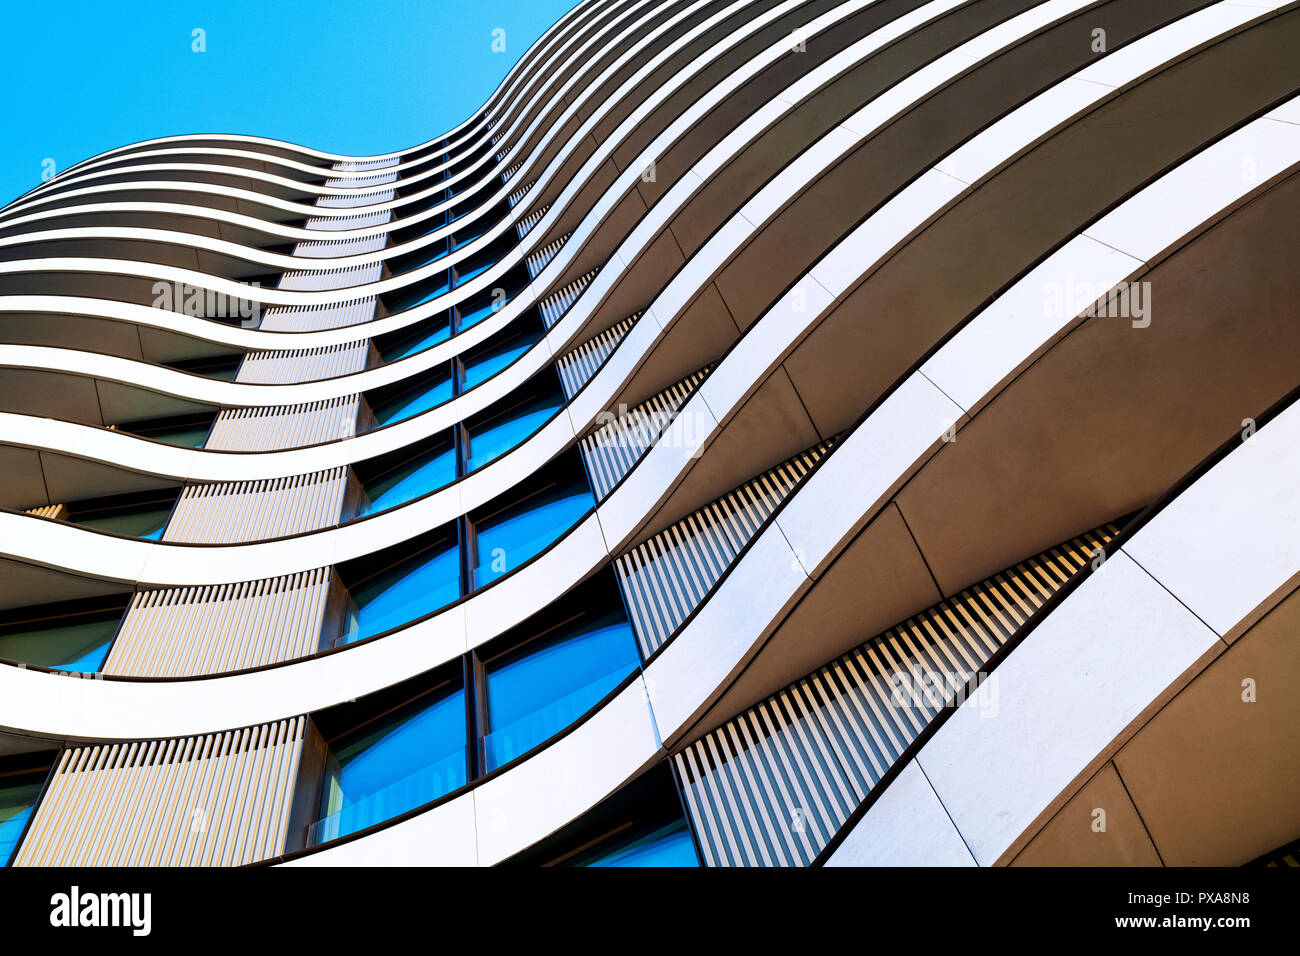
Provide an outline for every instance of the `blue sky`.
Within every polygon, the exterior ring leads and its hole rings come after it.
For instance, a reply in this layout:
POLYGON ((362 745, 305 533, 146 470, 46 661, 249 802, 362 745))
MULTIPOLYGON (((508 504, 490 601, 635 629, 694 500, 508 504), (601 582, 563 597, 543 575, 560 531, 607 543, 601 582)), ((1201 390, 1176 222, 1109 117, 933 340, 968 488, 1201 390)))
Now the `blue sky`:
POLYGON ((484 101, 527 48, 577 0, 334 0, 225 0, 218 2, 131 0, 115 3, 62 0, 58 3, 9 3, 0 40, 0 93, 5 107, 0 140, 0 203, 5 203, 38 184, 47 158, 59 171, 103 150, 150 137, 187 133, 226 132, 268 136, 340 153, 378 153, 413 145, 460 123, 484 101), (206 53, 192 52, 194 28, 205 30, 206 53), (493 30, 505 30, 505 53, 492 51, 493 30))

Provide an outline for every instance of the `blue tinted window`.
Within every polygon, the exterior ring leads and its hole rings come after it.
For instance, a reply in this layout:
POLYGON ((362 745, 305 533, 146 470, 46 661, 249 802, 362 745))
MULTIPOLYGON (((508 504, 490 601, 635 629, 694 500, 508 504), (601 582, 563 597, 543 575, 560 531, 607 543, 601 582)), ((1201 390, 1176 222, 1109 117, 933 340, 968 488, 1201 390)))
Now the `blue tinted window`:
POLYGON ((626 621, 612 616, 568 629, 527 646, 499 664, 488 665, 486 676, 488 721, 484 742, 487 771, 501 766, 567 727, 589 710, 640 665, 632 633, 626 621))
POLYGON ((456 476, 456 463, 454 446, 422 456, 367 485, 365 489, 370 500, 368 505, 364 507, 362 513, 367 514, 385 510, 415 499, 454 481, 456 476))
POLYGON ((561 403, 558 397, 552 396, 524 406, 502 417, 471 429, 469 450, 466 465, 467 471, 472 471, 483 466, 517 445, 535 432, 559 410, 561 403))
POLYGON ((314 844, 360 830, 430 802, 466 783, 466 733, 464 693, 458 688, 405 710, 333 753, 322 796, 321 818, 313 827, 308 841, 314 844))
POLYGON ((210 426, 203 426, 178 429, 164 432, 160 431, 147 436, 158 441, 183 447, 196 448, 202 448, 210 430, 210 426))
POLYGON ((153 504, 137 508, 128 508, 116 509, 110 513, 84 517, 71 517, 70 521, 82 526, 116 534, 136 537, 148 540, 160 540, 172 510, 172 502, 161 505, 153 504))
MULTIPOLYGON (((433 190, 425 198, 423 202, 430 210, 448 199, 448 194, 445 188, 440 190, 433 190)), ((448 221, 446 212, 442 211, 424 221, 428 228, 425 235, 444 227, 448 221)), ((444 173, 429 178, 428 183, 441 182, 446 178, 444 173)))
POLYGON ((417 327, 409 336, 398 343, 383 350, 383 357, 386 362, 392 362, 423 351, 449 338, 450 334, 449 320, 447 315, 439 315, 432 320, 419 323, 417 327))
POLYGON ((460 598, 460 561, 458 545, 452 542, 440 545, 383 572, 351 590, 356 612, 350 615, 343 639, 343 643, 351 643, 389 630, 424 616, 460 598))
POLYGON ((210 366, 200 370, 193 370, 194 374, 198 374, 211 379, 223 381, 234 381, 239 369, 239 362, 216 366, 210 366))
POLYGON ((118 616, 107 619, 40 625, 9 630, 0 637, 0 657, 29 664, 80 673, 91 673, 99 671, 108 652, 118 624, 118 616))
POLYGON ((446 256, 448 252, 448 243, 445 238, 431 243, 407 259, 403 259, 400 274, 406 273, 436 261, 446 256))
POLYGON ((574 483, 568 486, 557 486, 481 522, 475 522, 478 563, 474 571, 474 586, 481 587, 525 562, 543 550, 567 531, 584 514, 594 506, 594 497, 585 484, 574 483))
POLYGON ((124 430, 132 431, 136 434, 157 441, 182 447, 199 448, 203 446, 210 431, 212 422, 208 421, 175 425, 166 425, 141 428, 133 428, 129 425, 122 426, 124 430))
POLYGON ((489 269, 496 264, 496 258, 486 258, 468 262, 457 268, 456 284, 458 288, 489 269))
POLYGON ((428 302, 448 292, 451 287, 449 273, 445 271, 428 280, 426 285, 422 284, 418 289, 397 300, 394 305, 392 311, 406 311, 428 302))
POLYGON ((463 331, 475 325, 499 311, 510 301, 511 296, 507 294, 503 296, 492 297, 488 296, 477 296, 458 307, 457 312, 458 317, 457 322, 458 331, 463 331))
POLYGON ((0 777, 0 866, 6 866, 12 857, 41 792, 45 773, 25 774, 10 777, 0 777))
POLYGON ((484 220, 480 220, 453 236, 453 248, 457 249, 465 247, 484 234, 489 229, 489 224, 484 220))
POLYGON ((466 359, 464 365, 463 388, 469 389, 493 376, 511 364, 530 349, 542 337, 539 329, 529 334, 517 336, 491 350, 480 353, 466 359))
MULTIPOLYGON (((403 214, 400 221, 404 221, 434 208, 446 199, 446 188, 434 188, 446 178, 443 174, 436 173, 414 184, 414 190, 412 196, 418 195, 420 198, 403 207, 403 214)), ((443 214, 440 213, 425 222, 431 225, 440 225, 444 223, 443 214)))
POLYGON ((683 819, 632 838, 598 850, 594 857, 581 864, 590 867, 699 867, 699 862, 688 828, 683 819))
POLYGON ((164 363, 169 367, 195 375, 211 379, 225 381, 233 381, 239 369, 241 362, 240 358, 221 357, 216 358, 177 362, 173 363, 164 363))
POLYGON ((444 374, 440 381, 426 381, 404 393, 375 405, 373 409, 376 424, 380 426, 391 424, 407 419, 428 410, 449 400, 453 394, 452 382, 449 374, 444 374))
MULTIPOLYGON (((409 242, 428 236, 442 228, 447 224, 446 214, 441 212, 432 215, 418 223, 407 226, 401 231, 401 241, 409 242)), ((403 217, 402 221, 412 218, 421 213, 432 209, 445 200, 445 189, 425 197, 412 207, 408 215, 403 217)))

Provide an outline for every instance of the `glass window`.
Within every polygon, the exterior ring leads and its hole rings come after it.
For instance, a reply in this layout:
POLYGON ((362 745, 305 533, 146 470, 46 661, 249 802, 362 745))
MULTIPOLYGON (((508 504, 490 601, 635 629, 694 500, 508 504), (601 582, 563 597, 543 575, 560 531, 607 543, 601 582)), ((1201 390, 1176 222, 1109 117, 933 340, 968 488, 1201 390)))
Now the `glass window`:
POLYGON ((430 235, 444 227, 447 223, 445 214, 440 212, 432 214, 418 222, 402 225, 422 213, 428 212, 445 200, 445 191, 439 191, 405 206, 403 216, 394 224, 396 228, 390 234, 393 244, 404 244, 430 235))
POLYGON ((371 576, 350 589, 356 610, 348 615, 341 643, 352 643, 389 630, 424 616, 460 598, 460 550, 454 539, 445 539, 411 558, 371 576))
POLYGON ((469 389, 481 383, 507 367, 529 350, 541 337, 541 328, 534 328, 525 333, 511 338, 490 348, 467 356, 464 362, 463 389, 469 389))
POLYGON ((110 618, 86 620, 55 619, 54 623, 44 622, 7 628, 0 635, 0 657, 29 664, 78 673, 93 673, 99 671, 108 652, 118 625, 119 617, 115 615, 110 618))
POLYGON ((202 448, 210 431, 210 425, 202 426, 180 427, 173 429, 161 430, 145 436, 161 442, 183 447, 196 448, 202 448))
POLYGON ((202 448, 210 431, 215 416, 208 415, 175 420, 121 425, 122 430, 153 440, 183 447, 202 448))
POLYGON ((449 371, 442 367, 438 367, 430 374, 426 373, 403 391, 379 399, 371 405, 376 426, 389 425, 412 417, 450 400, 453 396, 453 386, 449 371))
POLYGON ((194 370, 196 373, 215 380, 233 382, 241 364, 237 361, 216 365, 207 366, 201 370, 194 370))
POLYGON ((587 712, 640 665, 632 631, 623 615, 612 613, 563 629, 529 643, 485 667, 487 724, 484 739, 485 770, 489 771, 507 763, 559 732, 587 712))
POLYGON ((597 849, 594 853, 574 865, 590 867, 699 867, 699 862, 689 830, 684 818, 638 834, 629 838, 619 839, 597 849))
POLYGON ((100 504, 104 500, 69 504, 69 521, 81 526, 115 534, 150 540, 160 540, 171 514, 175 500, 174 495, 162 500, 116 504, 100 504))
POLYGON ((454 234, 452 238, 453 249, 463 248, 487 232, 490 224, 481 219, 473 224, 454 234))
MULTIPOLYGON (((471 214, 478 212, 481 208, 482 197, 471 195, 480 184, 480 178, 472 176, 466 179, 450 185, 447 190, 449 199, 457 197, 458 201, 454 208, 448 210, 448 223, 456 222, 471 214)), ((455 174, 448 170, 448 177, 455 174)))
POLYGON ((241 356, 219 356, 215 357, 167 363, 169 367, 192 374, 223 381, 233 381, 238 371, 241 361, 241 356))
POLYGON ((446 144, 446 139, 438 143, 433 143, 403 156, 404 161, 410 162, 419 159, 426 159, 426 161, 441 161, 442 157, 439 154, 446 144))
MULTIPOLYGON (((515 244, 511 238, 503 237, 495 241, 487 247, 473 254, 454 268, 456 273, 455 286, 460 287, 499 263, 514 249, 515 244)), ((481 222, 477 228, 485 228, 481 222)))
POLYGON ((395 296, 389 309, 390 312, 397 312, 406 311, 433 300, 449 291, 451 287, 449 272, 444 271, 423 281, 414 288, 406 291, 395 296))
POLYGON ((472 471, 482 467, 519 444, 538 430, 560 409, 562 402, 558 395, 551 394, 516 407, 503 414, 468 428, 469 445, 467 453, 466 470, 472 471))
POLYGON ((474 587, 481 587, 534 557, 566 532, 584 514, 594 507, 594 497, 584 481, 576 480, 566 484, 554 485, 546 490, 474 524, 478 564, 474 570, 474 587))
POLYGON ((510 295, 497 297, 487 296, 477 296, 457 308, 457 325, 458 331, 463 331, 475 325, 499 311, 510 301, 510 295))
POLYGON ((454 481, 456 477, 456 461, 454 444, 449 443, 441 448, 429 451, 414 458, 365 483, 365 489, 369 502, 361 510, 362 515, 389 509, 429 493, 454 481))
POLYGON ((398 263, 394 273, 398 275, 404 274, 434 262, 446 256, 448 252, 448 240, 444 238, 433 242, 419 250, 402 257, 398 263))
POLYGON ((463 689, 457 687, 431 693, 370 726, 360 728, 331 749, 322 796, 321 819, 312 826, 308 843, 315 844, 360 830, 430 802, 466 783, 466 710, 463 689))
POLYGON ((0 866, 8 865, 39 798, 47 771, 34 771, 25 773, 0 775, 0 866))
POLYGON ((418 323, 412 328, 392 337, 384 344, 380 345, 380 353, 385 362, 392 362, 423 351, 450 338, 450 312, 438 314, 432 318, 418 323))
POLYGON ((498 261, 494 258, 484 257, 480 258, 473 258, 456 268, 456 287, 461 286, 490 269, 498 261))

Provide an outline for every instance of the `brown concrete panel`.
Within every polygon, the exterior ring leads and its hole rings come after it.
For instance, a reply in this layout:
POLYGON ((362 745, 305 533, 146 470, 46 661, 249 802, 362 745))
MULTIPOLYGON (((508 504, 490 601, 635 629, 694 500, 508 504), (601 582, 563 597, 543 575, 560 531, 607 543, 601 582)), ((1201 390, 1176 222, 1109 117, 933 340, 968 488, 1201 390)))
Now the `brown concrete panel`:
POLYGON ((141 356, 140 341, 135 324, 83 315, 48 313, 9 313, 0 313, 0 341, 10 344, 57 346, 75 343, 78 349, 139 360, 141 356))
MULTIPOLYGON (((615 207, 593 232, 566 270, 551 288, 559 289, 591 270, 604 267, 618 244, 635 226, 645 214, 645 206, 637 192, 633 189, 615 207)), ((549 241, 560 238, 580 225, 586 214, 599 199, 617 176, 619 170, 608 160, 593 176, 591 183, 580 195, 577 202, 570 207, 546 236, 549 241)))
POLYGON ((671 234, 665 231, 660 234, 621 277, 576 340, 582 341, 607 328, 631 314, 641 311, 650 305, 685 261, 671 234))
POLYGON ((1300 298, 1300 274, 1289 265, 1300 242, 1300 220, 1293 214, 1300 200, 1300 177, 1294 177, 1264 193, 1151 271, 1151 326, 1135 329, 1126 318, 1090 318, 1038 360, 997 397, 900 492, 898 502, 945 593, 951 593, 1075 533, 1146 505, 1236 430, 1294 386, 1300 331, 1292 305, 1300 298))
POLYGON ((819 578, 746 668, 692 730, 692 737, 702 736, 726 721, 878 633, 942 599, 896 507, 888 506, 819 578))
POLYGON ((1161 861, 1112 763, 1107 762, 1057 813, 1015 858, 1010 866, 1160 866, 1161 861))
POLYGON ((130 585, 93 579, 6 559, 0 559, 0 609, 6 609, 118 593, 127 593, 132 589, 130 585))
POLYGON ((654 512, 630 545, 638 544, 659 531, 773 466, 816 444, 819 439, 786 375, 779 368, 752 395, 690 468, 685 477, 654 512))
MULTIPOLYGON (((786 363, 820 430, 840 429, 950 330, 1056 245, 1068 239, 1099 213, 1294 85, 1294 70, 1283 47, 1300 41, 1300 17, 1285 17, 1265 28, 1250 30, 1161 73, 1064 130, 985 183, 895 254, 814 331, 786 363), (1225 84, 1218 81, 1235 55, 1260 64, 1259 71, 1225 84)), ((890 173, 870 156, 888 142, 892 129, 854 156, 865 182, 887 181, 890 173)), ((959 95, 977 89, 969 80, 949 89, 944 111, 926 115, 927 126, 943 122, 956 111, 976 108, 959 95)), ((724 272, 717 282, 734 313, 738 309, 724 272)), ((771 255, 795 254, 786 243, 768 250, 771 255)), ((740 267, 739 257, 728 269, 740 267)))
POLYGON ((612 404, 623 403, 631 407, 657 394, 665 388, 696 372, 705 365, 718 360, 739 339, 739 333, 715 288, 710 284, 655 345, 612 404))
POLYGON ((0 368, 0 411, 54 418, 88 424, 103 424, 93 378, 41 370, 11 368, 0 368))
POLYGON ((4 445, 0 449, 0 475, 4 475, 4 481, 0 483, 0 507, 22 510, 43 506, 52 503, 48 498, 38 450, 4 445))
MULTIPOLYGON (((697 198, 673 220, 672 229, 688 255, 698 248, 717 227, 720 209, 734 209, 736 197, 748 198, 812 143, 915 69, 1015 12, 1032 5, 1024 0, 1000 0, 994 3, 970 4, 888 45, 822 89, 799 108, 781 119, 730 162, 725 179, 705 186, 697 198)), ((773 247, 760 253, 760 258, 790 257, 791 264, 810 263, 854 220, 865 214, 887 185, 850 173, 848 182, 809 187, 816 194, 809 203, 794 203, 812 222, 786 236, 779 227, 763 242, 773 247)), ((754 303, 744 298, 744 270, 738 270, 724 294, 735 290, 737 308, 754 303)), ((765 280, 754 301, 783 286, 765 280)), ((875 26, 873 10, 864 11, 862 26, 875 26)), ((891 19, 905 8, 894 5, 885 16, 891 19)), ((894 169, 893 177, 908 176, 909 169, 894 169)))
POLYGON ((176 396, 162 393, 124 383, 99 379, 96 383, 105 424, 119 424, 175 416, 194 414, 216 410, 216 406, 202 404, 176 396))
POLYGON ((1300 726, 1295 718, 1300 702, 1300 592, 1293 592, 1216 660, 1139 731, 1115 756, 1115 764, 1166 865, 1239 866, 1300 835, 1300 726))
POLYGON ((46 483, 52 502, 67 502, 90 498, 179 486, 179 481, 135 472, 116 466, 108 465, 42 450, 40 454, 46 483))

